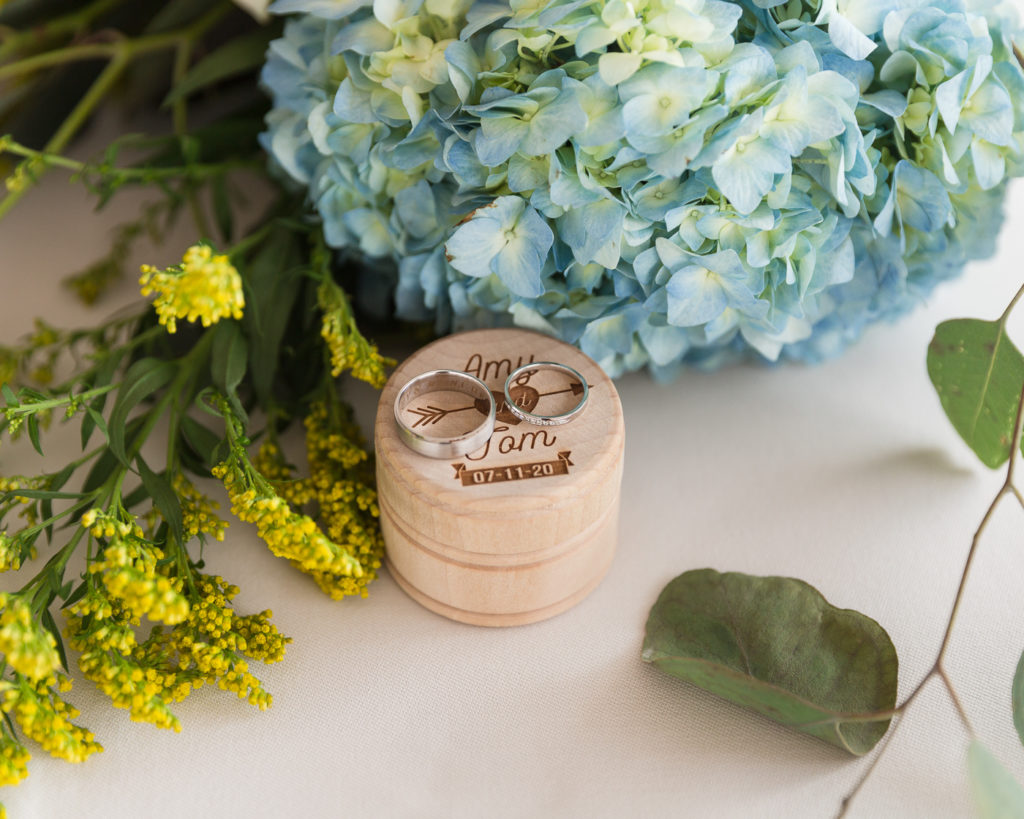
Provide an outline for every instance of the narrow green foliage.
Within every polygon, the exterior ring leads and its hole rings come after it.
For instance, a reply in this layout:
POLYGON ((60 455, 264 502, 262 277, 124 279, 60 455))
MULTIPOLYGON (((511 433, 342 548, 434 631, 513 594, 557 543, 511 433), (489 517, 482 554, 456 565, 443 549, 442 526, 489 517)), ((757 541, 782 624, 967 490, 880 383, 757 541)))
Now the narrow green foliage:
POLYGON ((225 395, 233 394, 244 377, 247 367, 247 343, 238 323, 232 321, 220 323, 214 332, 214 338, 212 352, 211 370, 214 386, 225 395))
POLYGON ((126 425, 130 414, 143 400, 171 381, 175 373, 175 367, 169 362, 153 358, 144 358, 136 362, 129 368, 121 385, 108 422, 110 450, 123 464, 128 465, 129 458, 126 448, 126 425))
POLYGON ((234 38, 199 61, 175 86, 165 99, 163 105, 169 106, 194 94, 222 80, 234 77, 262 67, 270 41, 280 36, 280 23, 276 23, 257 29, 243 36, 234 38))
POLYGON ((671 674, 780 723, 820 738, 859 756, 869 751, 886 732, 890 718, 886 714, 896 702, 898 659, 890 638, 877 622, 857 612, 832 606, 812 586, 793 578, 761 577, 703 569, 685 572, 667 585, 650 611, 642 658, 671 674), (861 719, 873 712, 884 712, 872 718, 861 719))
POLYGON ((1005 332, 1005 319, 993 322, 974 319, 955 319, 941 323, 937 328, 927 352, 927 370, 945 411, 955 429, 985 465, 995 468, 1005 463, 1009 456, 1018 401, 1024 381, 1024 358, 1005 332))

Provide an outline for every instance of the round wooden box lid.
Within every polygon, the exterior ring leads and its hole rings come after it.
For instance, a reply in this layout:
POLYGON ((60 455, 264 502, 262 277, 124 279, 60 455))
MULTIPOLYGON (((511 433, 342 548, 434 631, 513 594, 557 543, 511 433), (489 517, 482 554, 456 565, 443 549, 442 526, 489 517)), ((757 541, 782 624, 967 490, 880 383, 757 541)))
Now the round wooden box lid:
MULTIPOLYGON (((447 336, 417 351, 395 370, 381 394, 375 426, 378 487, 382 507, 410 533, 468 552, 511 555, 550 552, 596 524, 617 506, 622 467, 624 427, 620 402, 613 383, 594 361, 571 345, 541 334, 519 329, 485 329, 447 336), (410 450, 398 436, 393 404, 401 387, 414 377, 432 369, 456 369, 481 377, 492 391, 499 409, 494 433, 487 446, 461 457, 447 460, 429 458, 410 450), (590 395, 582 414, 563 426, 538 426, 517 419, 505 405, 502 389, 511 370, 533 361, 553 361, 571 366, 586 379, 590 395)), ((432 435, 452 435, 467 431, 480 422, 483 411, 470 396, 450 391, 422 395, 402 412, 407 424, 432 435)), ((564 412, 579 401, 580 385, 563 372, 543 368, 527 374, 512 392, 518 404, 541 414, 564 412)))

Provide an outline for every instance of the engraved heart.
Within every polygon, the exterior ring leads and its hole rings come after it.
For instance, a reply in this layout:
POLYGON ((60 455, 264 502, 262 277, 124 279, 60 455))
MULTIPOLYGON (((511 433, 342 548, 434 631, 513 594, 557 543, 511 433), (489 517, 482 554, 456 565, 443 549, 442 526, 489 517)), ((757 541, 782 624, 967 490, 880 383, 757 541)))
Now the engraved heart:
MULTIPOLYGON (((532 412, 537 405, 540 396, 536 389, 527 385, 515 385, 510 390, 511 396, 516 405, 527 412, 532 412)), ((521 419, 515 416, 507 406, 503 393, 494 391, 492 393, 497 407, 496 420, 506 424, 515 425, 521 423, 521 419)), ((475 404, 476 409, 482 414, 487 414, 488 404, 482 399, 476 399, 475 404)))

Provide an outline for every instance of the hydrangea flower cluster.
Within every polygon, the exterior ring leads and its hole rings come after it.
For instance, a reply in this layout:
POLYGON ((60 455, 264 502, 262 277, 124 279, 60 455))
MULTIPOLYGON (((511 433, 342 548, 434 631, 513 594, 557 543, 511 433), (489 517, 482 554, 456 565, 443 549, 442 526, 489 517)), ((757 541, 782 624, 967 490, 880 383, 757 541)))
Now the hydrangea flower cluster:
POLYGON ((800 0, 276 0, 273 12, 296 13, 270 51, 262 78, 274 101, 263 143, 282 171, 308 190, 331 248, 356 250, 371 263, 362 296, 372 304, 393 297, 398 317, 436 320, 439 330, 511 322, 574 341, 613 374, 647 365, 658 375, 671 375, 683 361, 708 367, 747 354, 816 360, 842 349, 867 323, 906 311, 968 260, 991 254, 1007 177, 1021 174, 1024 77, 1013 52, 1013 6, 988 0, 881 0, 869 3, 800 0))

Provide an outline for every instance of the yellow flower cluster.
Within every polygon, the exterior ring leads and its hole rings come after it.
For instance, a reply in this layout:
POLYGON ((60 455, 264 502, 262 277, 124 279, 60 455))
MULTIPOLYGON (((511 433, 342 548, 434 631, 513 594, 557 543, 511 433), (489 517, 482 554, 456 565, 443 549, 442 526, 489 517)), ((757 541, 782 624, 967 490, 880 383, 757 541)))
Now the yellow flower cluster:
POLYGON ((128 610, 137 617, 147 616, 151 619, 171 624, 183 621, 188 613, 189 605, 182 593, 182 582, 180 578, 173 578, 157 572, 157 564, 164 556, 162 550, 144 537, 142 530, 137 524, 117 519, 113 516, 94 509, 82 516, 82 523, 94 537, 107 539, 107 544, 101 560, 94 561, 89 567, 90 573, 98 574, 110 595, 122 601, 128 610))
POLYGON ((312 482, 327 535, 335 542, 341 544, 357 558, 363 569, 362 575, 344 576, 327 572, 315 573, 314 578, 320 587, 334 599, 352 595, 367 597, 367 585, 375 578, 383 557, 384 545, 377 521, 379 514, 376 493, 372 486, 372 465, 357 426, 343 414, 339 406, 316 403, 305 420, 307 453, 312 482))
POLYGON ((194 245, 186 251, 181 265, 162 271, 150 265, 142 265, 140 283, 143 296, 157 295, 154 304, 160 322, 171 333, 177 332, 176 319, 183 319, 193 322, 198 320, 207 327, 223 318, 241 319, 244 303, 241 277, 226 255, 215 255, 208 245, 194 245))
MULTIPOLYGON (((18 540, 7 535, 6 531, 1 531, 0 536, 0 572, 20 569, 23 561, 26 556, 21 544, 18 540)), ((34 546, 30 546, 27 556, 30 560, 35 558, 37 553, 34 546)))
POLYGON ((253 460, 253 465, 258 472, 272 484, 276 492, 293 507, 300 507, 315 500, 316 496, 310 479, 295 479, 292 474, 292 469, 285 459, 278 445, 272 441, 266 440, 261 444, 256 456, 253 460))
MULTIPOLYGON (((80 713, 57 694, 58 677, 53 676, 33 681, 17 675, 15 681, 0 680, 0 710, 14 718, 26 736, 35 741, 51 755, 72 762, 81 762, 102 748, 95 740, 93 734, 86 729, 71 722, 80 713)), ((58 681, 63 691, 70 688, 70 683, 65 677, 58 681)))
MULTIPOLYGON (((42 477, 28 478, 21 476, 13 476, 8 478, 0 477, 0 494, 5 494, 9 492, 15 492, 20 489, 35 489, 46 488, 46 478, 42 477)), ((14 502, 24 505, 24 509, 19 513, 28 526, 33 526, 38 522, 36 503, 34 499, 14 494, 10 499, 14 502)))
MULTIPOLYGON (((4 729, 0 734, 0 786, 17 784, 28 775, 27 763, 31 757, 26 748, 9 734, 9 730, 5 724, 4 729)), ((0 814, 0 819, 3 819, 4 814, 0 814)))
POLYGON ((112 605, 94 588, 68 610, 68 637, 73 648, 82 652, 80 663, 83 673, 111 698, 113 705, 128 710, 132 719, 180 731, 181 725, 168 706, 179 701, 207 683, 232 692, 263 710, 271 704, 271 696, 249 669, 243 654, 269 663, 282 659, 287 639, 268 621, 270 611, 241 618, 228 605, 238 590, 218 577, 198 575, 195 582, 198 599, 190 608, 187 618, 168 631, 156 626, 145 643, 137 646, 130 625, 130 613, 116 604, 112 605))
POLYGON ((1 593, 0 598, 0 651, 4 654, 6 663, 18 673, 34 681, 48 678, 60 668, 60 659, 56 649, 56 642, 53 635, 46 631, 33 615, 29 601, 17 594, 1 593))
POLYGON ((286 501, 275 492, 264 479, 262 486, 255 486, 240 468, 232 463, 221 463, 213 469, 214 476, 223 481, 232 503, 232 512, 243 521, 255 524, 259 535, 267 544, 273 554, 287 559, 306 572, 326 572, 339 575, 359 577, 364 573, 360 563, 353 555, 326 537, 310 517, 294 512, 286 501))
POLYGON ((180 502, 184 527, 184 537, 186 541, 201 535, 208 535, 217 541, 223 541, 228 524, 216 514, 221 505, 200 492, 181 472, 177 472, 171 482, 180 502))
POLYGON ((325 281, 318 290, 318 302, 323 313, 321 333, 331 355, 332 376, 337 377, 345 371, 351 371, 353 375, 379 389, 387 380, 386 367, 393 365, 393 361, 380 355, 377 346, 370 343, 359 331, 343 291, 332 282, 325 281))
MULTIPOLYGON (((175 688, 176 676, 173 670, 165 674, 162 670, 137 660, 144 652, 136 643, 132 614, 121 605, 106 598, 96 587, 92 587, 85 596, 65 612, 68 624, 66 632, 71 647, 81 652, 79 664, 84 676, 94 682, 100 690, 110 698, 114 706, 128 710, 132 721, 145 722, 167 729, 181 731, 181 724, 167 706, 167 690, 175 688)), ((191 689, 188 684, 177 699, 183 698, 191 689)))

